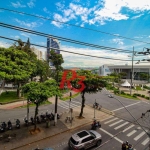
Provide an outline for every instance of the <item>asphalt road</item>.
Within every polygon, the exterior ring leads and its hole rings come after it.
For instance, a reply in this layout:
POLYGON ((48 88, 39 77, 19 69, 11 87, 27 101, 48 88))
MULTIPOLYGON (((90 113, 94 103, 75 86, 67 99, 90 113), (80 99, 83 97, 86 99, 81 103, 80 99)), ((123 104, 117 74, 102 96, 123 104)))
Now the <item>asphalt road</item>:
MULTIPOLYGON (((138 100, 134 100, 123 98, 116 96, 113 97, 115 98, 109 98, 107 94, 108 94, 108 92, 104 90, 103 91, 96 94, 85 94, 86 99, 86 103, 87 105, 91 105, 95 102, 95 98, 96 100, 102 107, 112 111, 113 113, 114 111, 114 116, 112 117, 113 121, 106 123, 108 121, 103 121, 102 124, 102 129, 98 130, 102 135, 103 139, 103 143, 107 142, 100 148, 101 150, 110 149, 110 148, 116 150, 116 149, 120 149, 121 143, 121 142, 125 141, 129 141, 130 143, 134 145, 136 150, 145 150, 148 145, 148 137, 144 132, 143 130, 148 130, 145 127, 149 125, 149 122, 146 122, 146 118, 145 120, 141 119, 141 114, 145 112, 150 109, 150 105, 149 102, 145 101, 138 100), (116 135, 117 133, 117 138, 112 138, 112 136, 116 135), (140 124, 140 125, 134 120, 137 119, 140 124), (125 131, 124 132, 125 129, 129 129, 125 131), (126 109, 124 107, 125 105, 126 109)), ((0 115, 1 121, 8 121, 9 117, 12 121, 17 118, 18 118, 22 120, 26 114, 27 110, 26 108, 15 108, 17 109, 7 110, 0 110, 0 115)), ((49 141, 44 147, 55 147, 56 150, 60 150, 60 148, 63 150, 67 150, 67 144, 69 137, 74 133, 70 132, 71 133, 67 132, 65 136, 64 134, 62 139, 61 136, 49 141)), ((59 103, 58 106, 58 113, 65 112, 63 111, 68 111, 70 105, 71 108, 80 107, 81 103, 81 97, 79 94, 79 96, 73 99, 72 100, 70 104, 69 105, 69 101, 59 103)), ((46 112, 46 110, 49 110, 49 112, 54 111, 54 105, 48 105, 46 106, 40 106, 39 109, 39 113, 44 112, 46 112)), ((34 114, 34 109, 32 106, 30 109, 30 116, 34 114)), ((150 120, 150 116, 146 116, 148 121, 150 120)), ((85 127, 83 128, 85 129, 89 129, 89 126, 85 127)), ((43 147, 42 144, 41 142, 41 146, 43 147)))

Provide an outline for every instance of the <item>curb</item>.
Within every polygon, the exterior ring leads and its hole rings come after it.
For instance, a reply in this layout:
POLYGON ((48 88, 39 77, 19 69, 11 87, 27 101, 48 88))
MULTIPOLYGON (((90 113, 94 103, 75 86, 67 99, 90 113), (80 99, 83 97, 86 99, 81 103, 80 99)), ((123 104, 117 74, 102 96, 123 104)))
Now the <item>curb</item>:
POLYGON ((55 134, 42 138, 34 141, 30 143, 25 144, 14 148, 10 150, 15 150, 26 146, 29 145, 33 144, 37 142, 39 142, 46 139, 53 137, 66 132, 71 131, 72 131, 86 125, 91 123, 93 121, 88 121, 90 122, 87 122, 81 125, 74 128, 70 129, 69 128, 65 130, 55 134))
MULTIPOLYGON (((103 108, 99 109, 101 110, 95 109, 95 110, 104 112, 105 113, 112 115, 114 115, 114 112, 111 111, 107 109, 103 108)), ((93 106, 89 105, 87 105, 93 108, 94 110, 93 106)))

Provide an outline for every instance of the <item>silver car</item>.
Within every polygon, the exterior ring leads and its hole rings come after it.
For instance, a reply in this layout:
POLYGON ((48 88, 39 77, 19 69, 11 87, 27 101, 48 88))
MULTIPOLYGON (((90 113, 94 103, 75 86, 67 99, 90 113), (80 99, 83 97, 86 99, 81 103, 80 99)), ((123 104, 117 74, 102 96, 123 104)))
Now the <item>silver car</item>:
POLYGON ((83 130, 79 132, 74 134, 74 136, 73 134, 69 140, 68 145, 70 150, 85 150, 90 148, 94 146, 100 146, 101 142, 102 142, 102 138, 100 134, 97 132, 93 130, 88 130, 90 131, 84 130, 83 130))

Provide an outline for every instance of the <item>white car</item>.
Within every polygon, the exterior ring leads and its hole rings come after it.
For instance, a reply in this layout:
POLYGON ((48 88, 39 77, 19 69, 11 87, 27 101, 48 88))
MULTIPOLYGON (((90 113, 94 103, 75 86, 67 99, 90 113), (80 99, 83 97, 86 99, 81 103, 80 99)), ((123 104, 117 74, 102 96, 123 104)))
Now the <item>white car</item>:
POLYGON ((109 94, 108 97, 113 98, 114 96, 109 94))

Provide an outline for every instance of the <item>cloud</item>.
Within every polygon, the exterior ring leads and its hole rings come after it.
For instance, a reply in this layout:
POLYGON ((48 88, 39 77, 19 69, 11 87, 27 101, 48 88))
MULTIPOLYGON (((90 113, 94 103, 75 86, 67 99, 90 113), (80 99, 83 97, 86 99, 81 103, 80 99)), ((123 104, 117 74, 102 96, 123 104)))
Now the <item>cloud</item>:
POLYGON ((17 35, 15 36, 11 35, 13 36, 9 36, 15 38, 15 39, 19 39, 21 38, 17 35))
POLYGON ((3 42, 5 41, 0 41, 0 47, 8 48, 9 47, 12 45, 14 44, 12 43, 7 41, 3 42))
POLYGON ((18 1, 15 3, 11 2, 12 6, 16 8, 23 8, 27 6, 25 5, 20 4, 20 2, 18 1))
MULTIPOLYGON (((62 17, 57 18, 57 21, 63 20, 66 22, 68 22, 72 20, 76 20, 76 22, 80 22, 80 25, 87 24, 91 24, 89 25, 96 24, 104 25, 109 21, 113 21, 113 20, 117 21, 122 20, 126 20, 130 18, 133 19, 135 19, 142 16, 142 14, 132 17, 134 14, 150 10, 150 1, 146 0, 140 0, 135 3, 134 1, 128 0, 100 0, 92 7, 89 5, 84 6, 84 4, 81 5, 81 3, 79 4, 75 2, 80 2, 77 0, 75 0, 68 4, 68 6, 64 6, 64 1, 62 4, 61 2, 57 3, 56 4, 57 9, 62 12, 56 14, 62 17), (131 14, 126 14, 125 11, 122 10, 125 9, 130 10, 131 14)), ((51 23, 53 24, 59 27, 61 27, 56 23, 51 23)), ((54 12, 54 19, 56 19, 56 15, 54 12)))
POLYGON ((145 14, 140 14, 138 15, 137 15, 131 18, 132 19, 136 19, 144 15, 145 14))
MULTIPOLYGON (((104 59, 100 58, 90 57, 79 55, 77 55, 69 53, 63 52, 61 50, 61 54, 63 55, 64 62, 63 67, 90 67, 88 66, 94 67, 98 67, 106 63, 107 60, 107 63, 115 64, 119 63, 120 65, 121 63, 124 64, 127 62, 123 61, 107 59, 104 59)), ((62 45, 61 48, 62 50, 66 50, 71 52, 75 52, 84 54, 97 56, 102 57, 123 59, 129 59, 127 55, 128 54, 122 53, 114 52, 103 50, 92 49, 86 48, 82 48, 72 47, 64 45, 62 45)))
POLYGON ((124 45, 123 39, 115 38, 116 39, 112 39, 110 42, 120 45, 124 45))
POLYGON ((28 7, 33 8, 35 6, 34 2, 36 1, 34 0, 29 0, 31 1, 27 3, 28 7))
POLYGON ((30 38, 32 36, 38 36, 33 34, 28 33, 20 32, 20 36, 21 35, 25 37, 30 38))
POLYGON ((18 19, 16 19, 14 20, 22 26, 24 26, 29 28, 33 28, 38 27, 43 24, 40 22, 39 23, 35 22, 28 22, 22 21, 18 19))
POLYGON ((49 11, 48 10, 45 6, 43 9, 44 12, 50 15, 51 15, 51 12, 49 11))

